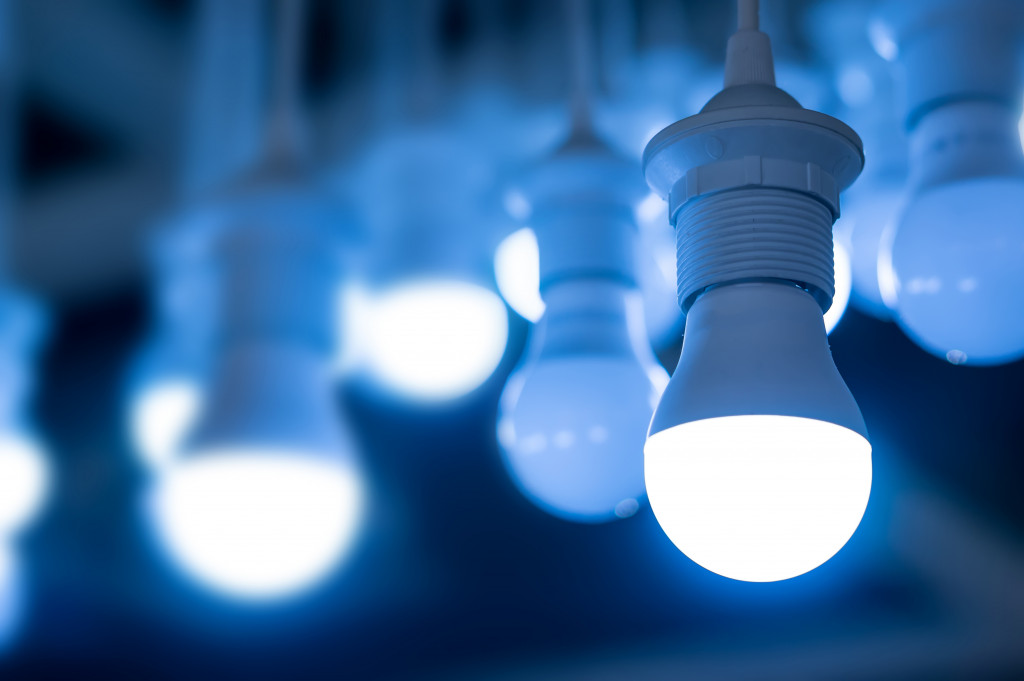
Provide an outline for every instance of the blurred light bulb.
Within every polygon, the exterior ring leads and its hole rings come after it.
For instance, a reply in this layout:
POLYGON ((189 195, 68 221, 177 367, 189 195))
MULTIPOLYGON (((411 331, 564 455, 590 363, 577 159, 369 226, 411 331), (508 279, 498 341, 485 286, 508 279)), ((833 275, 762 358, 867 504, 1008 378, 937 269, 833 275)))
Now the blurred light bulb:
POLYGON ((363 494, 360 479, 336 424, 326 367, 305 348, 262 344, 249 344, 230 349, 220 362, 207 406, 188 452, 163 468, 152 493, 151 508, 157 532, 173 561, 199 581, 227 595, 247 599, 274 599, 295 595, 322 580, 350 548, 360 522, 363 494))
POLYGON ((612 280, 582 279, 555 284, 545 293, 548 312, 532 332, 523 363, 510 378, 502 397, 499 432, 505 463, 515 481, 529 498, 555 515, 577 521, 600 521, 633 515, 644 492, 642 448, 651 413, 669 377, 654 357, 644 333, 641 302, 635 292, 612 280))
POLYGON ((1015 312, 1024 306, 1024 213, 1020 197, 1024 191, 1024 164, 1018 128, 1021 93, 1020 35, 1024 25, 1024 5, 1006 0, 945 0, 929 3, 893 2, 883 4, 879 18, 899 48, 895 53, 906 76, 902 96, 909 141, 909 192, 898 222, 887 229, 879 261, 879 284, 902 329, 923 349, 954 364, 995 365, 1024 358, 1024 318, 1015 312))
POLYGON ((145 463, 155 469, 165 466, 179 453, 186 437, 202 408, 202 393, 198 384, 185 378, 169 378, 145 386, 134 398, 130 408, 130 422, 132 438, 145 463))
POLYGON ((9 537, 29 524, 43 505, 49 492, 50 474, 43 451, 34 440, 18 433, 8 432, 0 435, 0 536, 9 537))
POLYGON ((450 399, 469 393, 491 376, 503 357, 508 337, 507 311, 501 299, 490 290, 465 280, 409 280, 376 296, 368 313, 370 328, 365 357, 373 374, 388 387, 406 396, 427 401, 450 399))
POLYGON ((899 324, 920 347, 955 364, 993 365, 1024 358, 1024 317, 1014 311, 1024 308, 1024 202, 1024 169, 1014 113, 1000 105, 980 102, 948 105, 925 116, 911 135, 912 161, 927 178, 919 180, 899 220, 890 231, 879 274, 890 304, 896 309, 899 324))
POLYGON ((774 581, 798 576, 824 563, 844 545, 856 529, 867 505, 871 484, 871 449, 858 408, 831 359, 818 304, 806 292, 779 284, 733 284, 707 292, 694 303, 688 315, 682 357, 653 420, 645 451, 647 491, 655 516, 673 543, 695 562, 719 574, 743 581, 774 581))

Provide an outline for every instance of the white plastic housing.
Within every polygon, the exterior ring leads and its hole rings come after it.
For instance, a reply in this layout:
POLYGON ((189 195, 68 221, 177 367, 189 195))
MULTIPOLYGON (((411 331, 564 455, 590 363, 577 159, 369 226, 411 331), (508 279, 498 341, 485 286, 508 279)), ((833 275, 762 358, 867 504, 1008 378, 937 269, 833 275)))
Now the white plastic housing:
POLYGON ((818 304, 802 289, 777 283, 748 283, 716 287, 699 297, 688 314, 683 353, 653 418, 645 451, 647 489, 652 508, 665 532, 681 551, 709 570, 742 581, 772 581, 791 578, 817 567, 837 552, 853 534, 866 507, 871 485, 870 447, 861 413, 831 358, 818 304))
POLYGON ((157 532, 175 562, 202 583, 224 594, 243 599, 280 599, 310 588, 326 576, 351 546, 360 521, 363 502, 360 475, 334 405, 330 367, 333 350, 333 307, 337 281, 337 245, 328 226, 307 211, 309 206, 292 195, 267 192, 240 203, 227 230, 211 236, 222 277, 217 297, 220 308, 216 353, 205 389, 205 407, 184 454, 162 469, 153 491, 152 506, 157 532))

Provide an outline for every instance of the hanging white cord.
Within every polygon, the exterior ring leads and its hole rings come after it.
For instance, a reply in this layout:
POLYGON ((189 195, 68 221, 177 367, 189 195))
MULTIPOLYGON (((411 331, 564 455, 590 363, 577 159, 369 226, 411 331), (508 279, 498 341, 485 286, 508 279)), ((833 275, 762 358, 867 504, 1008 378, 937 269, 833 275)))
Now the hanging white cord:
POLYGON ((571 99, 571 117, 573 136, 582 136, 591 134, 593 130, 592 111, 592 99, 595 87, 595 71, 593 62, 592 15, 586 4, 593 0, 565 0, 565 12, 569 31, 571 99))
POLYGON ((728 43, 724 83, 725 87, 755 84, 775 86, 774 69, 770 41, 767 36, 759 30, 759 0, 737 0, 738 29, 730 38, 728 43))
POLYGON ((759 0, 738 0, 737 4, 738 14, 738 24, 737 29, 741 31, 747 30, 751 30, 755 31, 759 30, 759 0))
POLYGON ((267 151, 272 155, 295 156, 301 152, 300 117, 300 106, 301 90, 300 86, 302 34, 305 15, 305 0, 275 0, 274 44, 271 71, 266 138, 267 151))

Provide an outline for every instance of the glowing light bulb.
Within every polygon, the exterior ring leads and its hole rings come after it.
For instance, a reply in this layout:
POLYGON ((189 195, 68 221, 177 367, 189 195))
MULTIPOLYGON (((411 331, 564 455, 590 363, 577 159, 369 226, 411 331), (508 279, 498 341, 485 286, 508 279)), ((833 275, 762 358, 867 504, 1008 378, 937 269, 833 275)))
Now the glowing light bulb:
POLYGON ((490 290, 469 282, 440 280, 410 280, 375 297, 368 312, 370 324, 369 341, 365 349, 367 362, 375 377, 387 386, 405 396, 428 401, 451 399, 465 394, 480 386, 496 369, 503 356, 508 336, 508 320, 506 308, 500 298, 490 290))
POLYGON ((209 404, 187 453, 163 468, 151 495, 151 510, 159 538, 176 564, 205 585, 233 597, 258 600, 277 599, 298 594, 325 578, 350 548, 359 528, 363 501, 362 484, 332 412, 327 367, 303 348, 251 344, 232 349, 221 363, 213 385, 209 404))
POLYGON ((912 161, 932 177, 919 181, 900 218, 887 235, 889 247, 884 249, 879 274, 887 302, 895 308, 900 326, 923 349, 954 364, 993 365, 1024 358, 1024 317, 1013 312, 1024 306, 1024 209, 1019 198, 1024 192, 1024 167, 1013 113, 1007 108, 988 103, 951 104, 926 116, 911 136, 912 161))
POLYGON ((34 440, 26 436, 13 432, 8 432, 0 435, 0 535, 7 537, 25 527, 35 516, 44 503, 49 491, 50 475, 44 452, 34 440))
POLYGON ((931 3, 884 3, 879 20, 898 47, 895 55, 905 73, 903 100, 909 143, 909 193, 898 221, 886 231, 879 261, 879 283, 884 297, 906 334, 925 350, 954 364, 994 365, 1024 358, 1024 320, 1016 312, 1024 303, 1024 210, 1019 199, 1024 188, 1024 163, 1018 130, 1021 74, 1018 50, 1024 15, 1021 4, 1002 0, 947 0, 931 3))
POLYGON ((818 304, 805 291, 777 284, 735 284, 706 292, 689 311, 680 363, 655 414, 645 450, 647 491, 655 516, 673 543, 695 562, 719 574, 743 581, 774 581, 801 575, 830 559, 850 538, 864 513, 871 487, 871 449, 858 408, 831 360, 818 304))
MULTIPOLYGON (((277 600, 300 594, 323 580, 351 548, 361 518, 363 486, 333 398, 331 364, 335 356, 335 312, 339 291, 339 236, 314 196, 284 181, 272 164, 224 204, 221 228, 206 234, 216 273, 213 299, 218 303, 210 335, 214 343, 202 375, 202 411, 182 452, 157 470, 150 497, 151 518, 157 536, 174 565, 203 585, 227 596, 245 600, 277 600)), ((188 401, 187 391, 174 396, 181 406, 188 401)))
POLYGON ((645 477, 651 508, 669 539, 692 560, 713 572, 738 580, 762 582, 792 578, 820 566, 844 546, 855 531, 866 508, 871 486, 871 449, 861 413, 831 358, 823 314, 836 304, 837 266, 844 264, 832 233, 841 191, 851 184, 863 166, 863 146, 855 133, 838 120, 805 108, 773 84, 769 38, 747 26, 729 39, 724 88, 697 114, 660 131, 645 150, 644 173, 651 187, 668 200, 677 238, 679 303, 687 313, 681 358, 653 416, 645 449, 645 477))
POLYGON ((523 492, 538 505, 558 516, 577 521, 600 521, 633 515, 644 494, 642 447, 652 411, 668 379, 665 370, 656 362, 644 332, 641 303, 635 291, 613 281, 585 280, 556 284, 544 293, 549 311, 532 333, 523 364, 510 378, 502 397, 499 431, 506 466, 523 492))

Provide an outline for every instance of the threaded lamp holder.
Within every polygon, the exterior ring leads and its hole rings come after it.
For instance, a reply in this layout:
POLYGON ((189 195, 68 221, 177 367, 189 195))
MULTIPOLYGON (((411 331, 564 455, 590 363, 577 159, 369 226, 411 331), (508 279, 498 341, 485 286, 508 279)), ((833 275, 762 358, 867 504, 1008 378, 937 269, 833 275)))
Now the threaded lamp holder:
POLYGON ((651 188, 669 202, 669 218, 677 237, 678 301, 685 313, 702 292, 722 284, 769 280, 801 286, 813 296, 825 312, 830 307, 834 291, 832 225, 839 215, 839 194, 857 178, 864 164, 862 141, 853 130, 835 118, 803 108, 784 91, 763 82, 727 86, 697 114, 672 124, 653 138, 644 151, 643 172, 651 188))

